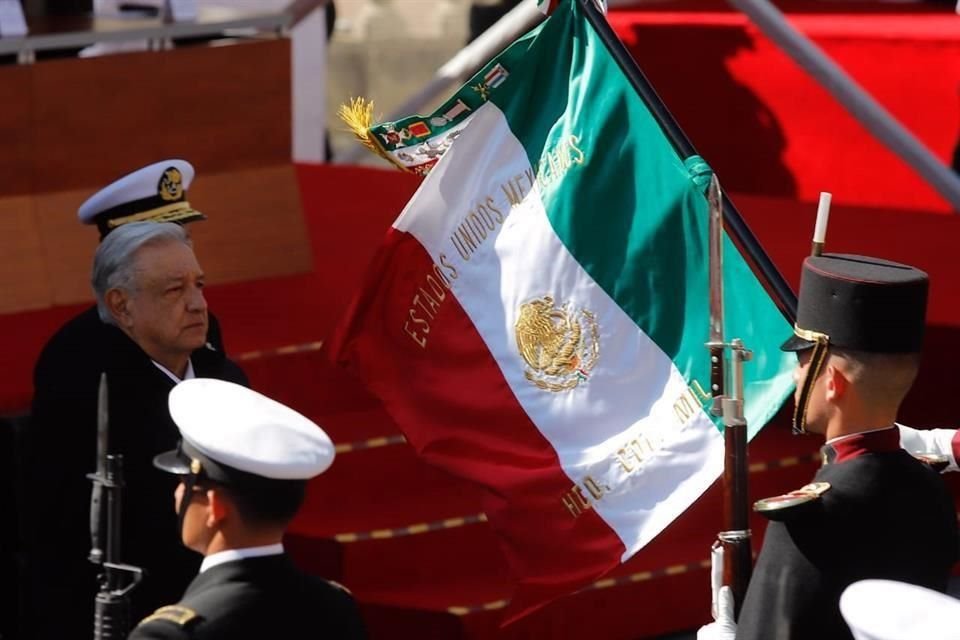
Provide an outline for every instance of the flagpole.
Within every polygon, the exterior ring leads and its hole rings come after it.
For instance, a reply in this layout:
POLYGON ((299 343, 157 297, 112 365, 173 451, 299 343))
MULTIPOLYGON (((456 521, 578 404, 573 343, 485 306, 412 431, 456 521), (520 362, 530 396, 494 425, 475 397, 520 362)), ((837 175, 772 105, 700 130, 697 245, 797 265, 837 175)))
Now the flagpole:
MULTIPOLYGON (((655 118, 663 131, 679 154, 685 158, 699 154, 664 104, 631 55, 592 0, 575 0, 580 3, 587 19, 618 64, 622 71, 655 118)), ((762 247, 732 202, 724 192, 723 197, 723 214, 726 230, 761 277, 773 300, 784 316, 791 324, 795 323, 797 303, 796 295, 762 247)))
MULTIPOLYGON (((711 279, 711 336, 708 344, 712 356, 711 384, 714 400, 713 414, 722 413, 725 427, 724 494, 724 522, 726 530, 717 535, 723 548, 723 570, 722 583, 733 589, 735 609, 739 611, 752 571, 747 482, 746 423, 743 417, 742 365, 749 353, 738 340, 729 345, 724 344, 722 331, 722 301, 714 299, 722 295, 721 262, 719 251, 720 233, 718 228, 711 240, 711 267, 716 271, 711 279), (725 381, 723 355, 727 347, 731 350, 734 380, 728 389, 725 381)), ((592 0, 578 0, 587 19, 677 151, 684 158, 699 155, 630 54, 592 0)), ((718 207, 722 203, 723 226, 758 273, 781 312, 792 325, 795 321, 797 301, 796 296, 725 193, 720 193, 719 185, 714 176, 709 192, 714 218, 718 207)))

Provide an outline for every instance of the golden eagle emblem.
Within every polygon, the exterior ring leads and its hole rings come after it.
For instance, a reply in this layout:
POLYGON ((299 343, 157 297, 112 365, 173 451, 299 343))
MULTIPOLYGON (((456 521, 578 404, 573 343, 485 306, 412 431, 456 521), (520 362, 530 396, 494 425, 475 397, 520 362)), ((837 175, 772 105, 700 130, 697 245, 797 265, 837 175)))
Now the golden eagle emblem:
POLYGON ((165 170, 158 185, 158 193, 162 200, 167 201, 177 201, 181 199, 183 195, 182 177, 181 172, 177 169, 172 167, 165 170))
POLYGON ((599 357, 599 328, 594 314, 587 310, 571 311, 568 305, 557 307, 552 296, 543 296, 521 305, 515 327, 515 334, 518 350, 526 364, 525 377, 538 388, 555 392, 570 390, 587 380, 599 357))

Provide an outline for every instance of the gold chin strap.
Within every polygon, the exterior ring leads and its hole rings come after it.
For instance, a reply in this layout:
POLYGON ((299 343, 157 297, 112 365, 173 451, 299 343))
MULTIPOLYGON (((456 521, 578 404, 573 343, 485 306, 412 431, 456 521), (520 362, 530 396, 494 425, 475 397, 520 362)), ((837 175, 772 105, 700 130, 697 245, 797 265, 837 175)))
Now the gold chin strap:
POLYGON ((795 326, 794 333, 799 337, 814 343, 809 367, 798 398, 795 407, 793 418, 792 430, 794 434, 806 434, 806 412, 813 386, 820 373, 822 366, 826 359, 829 345, 829 335, 805 329, 795 326))
POLYGON ((190 472, 187 476, 184 482, 185 487, 181 501, 179 512, 177 513, 179 534, 182 536, 183 532, 183 526, 186 513, 193 496, 193 493, 203 469, 200 460, 192 457, 190 465, 190 472))

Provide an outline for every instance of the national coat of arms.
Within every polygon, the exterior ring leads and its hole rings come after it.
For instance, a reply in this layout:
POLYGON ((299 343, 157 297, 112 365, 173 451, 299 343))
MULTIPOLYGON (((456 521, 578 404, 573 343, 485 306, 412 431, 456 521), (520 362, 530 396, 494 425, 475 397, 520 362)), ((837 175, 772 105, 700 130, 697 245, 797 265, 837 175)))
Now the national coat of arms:
POLYGON ((594 314, 586 309, 572 310, 568 304, 557 307, 552 296, 543 296, 521 305, 515 327, 515 335, 518 349, 527 366, 524 371, 526 379, 539 388, 554 392, 570 390, 587 380, 599 357, 599 328, 594 314))

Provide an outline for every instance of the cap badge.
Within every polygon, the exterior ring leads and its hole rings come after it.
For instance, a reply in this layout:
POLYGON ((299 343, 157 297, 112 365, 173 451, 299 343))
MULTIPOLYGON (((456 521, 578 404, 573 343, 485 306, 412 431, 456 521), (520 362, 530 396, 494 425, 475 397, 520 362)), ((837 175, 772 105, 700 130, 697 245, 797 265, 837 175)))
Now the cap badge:
POLYGON ((192 458, 190 465, 190 472, 195 475, 199 474, 202 468, 201 462, 197 458, 192 458))
POLYGON ((174 167, 170 167, 164 171, 162 176, 158 185, 158 194, 162 200, 171 202, 180 200, 183 196, 182 176, 180 171, 174 167))
POLYGON ((544 296, 521 305, 515 327, 515 337, 518 349, 526 365, 524 373, 526 379, 540 389, 554 392, 569 391, 587 380, 599 357, 599 329, 594 313, 584 309, 576 311, 570 309, 569 303, 557 308, 552 296, 544 296))

